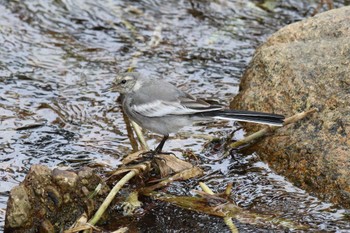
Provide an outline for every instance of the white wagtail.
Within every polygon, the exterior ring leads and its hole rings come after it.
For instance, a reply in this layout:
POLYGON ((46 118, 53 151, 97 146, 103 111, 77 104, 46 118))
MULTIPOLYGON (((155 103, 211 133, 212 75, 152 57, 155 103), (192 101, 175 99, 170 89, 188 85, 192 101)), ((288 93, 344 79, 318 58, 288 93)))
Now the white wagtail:
POLYGON ((176 133, 179 129, 196 121, 203 121, 213 119, 218 119, 231 120, 264 124, 275 126, 282 126, 284 120, 284 116, 280 115, 249 111, 245 111, 225 109, 224 106, 217 104, 212 104, 204 100, 195 97, 182 91, 170 83, 156 79, 144 77, 139 73, 135 72, 126 72, 118 75, 114 80, 109 90, 118 92, 123 95, 122 102, 123 109, 129 118, 134 121, 143 128, 159 134, 163 135, 163 139, 153 152, 156 154, 161 152, 165 142, 168 138, 170 133, 176 133))

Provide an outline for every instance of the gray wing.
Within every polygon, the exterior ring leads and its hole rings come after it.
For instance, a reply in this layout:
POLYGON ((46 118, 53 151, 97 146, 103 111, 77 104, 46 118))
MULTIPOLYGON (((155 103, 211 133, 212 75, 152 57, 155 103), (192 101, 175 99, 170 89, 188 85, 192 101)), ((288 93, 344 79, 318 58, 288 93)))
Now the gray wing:
POLYGON ((144 116, 151 117, 160 117, 172 115, 189 115, 197 113, 219 110, 223 108, 221 105, 212 105, 204 101, 205 100, 198 99, 180 90, 174 86, 169 83, 157 80, 153 80, 144 84, 141 91, 139 91, 133 95, 130 108, 134 111, 144 116))

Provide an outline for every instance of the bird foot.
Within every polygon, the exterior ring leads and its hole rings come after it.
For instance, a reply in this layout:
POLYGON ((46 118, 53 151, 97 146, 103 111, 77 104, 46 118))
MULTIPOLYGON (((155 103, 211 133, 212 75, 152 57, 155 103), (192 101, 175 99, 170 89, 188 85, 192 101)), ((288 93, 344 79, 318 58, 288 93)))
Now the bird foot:
POLYGON ((154 159, 155 156, 159 154, 172 155, 176 155, 172 152, 165 152, 154 150, 149 150, 151 151, 147 151, 143 153, 142 152, 142 157, 146 159, 150 159, 148 160, 154 159))
POLYGON ((169 155, 174 155, 175 157, 175 154, 171 152, 157 152, 157 150, 149 150, 151 151, 147 151, 140 154, 139 158, 136 159, 131 162, 131 164, 137 164, 149 161, 153 162, 151 163, 155 162, 155 159, 162 159, 154 156, 162 154, 169 155))
POLYGON ((152 150, 144 152, 141 154, 143 159, 147 160, 151 160, 155 158, 153 157, 158 154, 156 151, 152 150))

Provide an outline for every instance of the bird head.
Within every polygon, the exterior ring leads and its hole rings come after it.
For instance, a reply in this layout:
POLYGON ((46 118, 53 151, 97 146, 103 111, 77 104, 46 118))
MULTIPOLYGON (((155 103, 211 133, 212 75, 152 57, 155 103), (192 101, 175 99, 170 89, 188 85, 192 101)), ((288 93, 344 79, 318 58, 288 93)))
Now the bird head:
POLYGON ((137 90, 140 86, 141 85, 140 74, 136 72, 125 72, 127 73, 122 73, 117 75, 117 76, 113 81, 109 90, 112 91, 118 92, 122 94, 126 94, 137 90))

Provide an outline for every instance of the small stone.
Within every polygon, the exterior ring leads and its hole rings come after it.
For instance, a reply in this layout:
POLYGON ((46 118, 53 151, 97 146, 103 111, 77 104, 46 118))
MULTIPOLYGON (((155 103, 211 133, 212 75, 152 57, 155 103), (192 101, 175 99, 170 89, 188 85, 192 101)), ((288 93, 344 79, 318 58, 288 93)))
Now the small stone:
POLYGON ((33 165, 30 169, 28 174, 24 180, 25 186, 29 186, 33 187, 33 191, 39 196, 42 196, 45 192, 45 187, 50 184, 51 184, 51 171, 47 166, 41 165, 33 165))
POLYGON ((94 171, 94 170, 88 167, 85 167, 81 169, 78 173, 79 178, 82 179, 86 178, 87 179, 91 177, 92 175, 93 177, 94 171))
POLYGON ((89 196, 90 193, 87 187, 83 186, 82 189, 82 191, 85 196, 89 196))
POLYGON ((56 169, 53 170, 52 174, 54 182, 61 188, 62 188, 63 191, 72 190, 74 189, 77 183, 78 177, 79 176, 75 173, 70 171, 61 170, 56 168, 56 169))
POLYGON ((60 193, 59 192, 55 187, 50 186, 46 188, 46 191, 48 199, 51 200, 52 203, 56 208, 61 206, 62 202, 62 198, 60 193))
POLYGON ((55 231, 54 232, 54 227, 49 220, 45 219, 41 224, 39 229, 39 233, 54 233, 55 231))
POLYGON ((78 173, 79 179, 80 179, 82 184, 85 185, 89 184, 92 176, 94 175, 94 170, 90 168, 84 167, 86 168, 81 169, 78 173))
POLYGON ((65 193, 63 196, 63 202, 67 204, 67 203, 71 202, 71 197, 69 193, 65 193))

